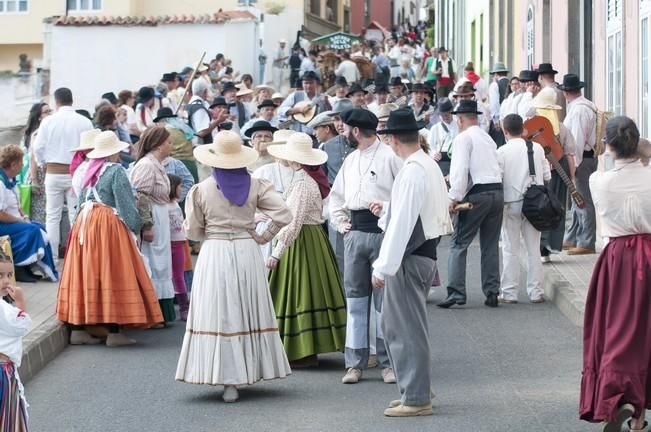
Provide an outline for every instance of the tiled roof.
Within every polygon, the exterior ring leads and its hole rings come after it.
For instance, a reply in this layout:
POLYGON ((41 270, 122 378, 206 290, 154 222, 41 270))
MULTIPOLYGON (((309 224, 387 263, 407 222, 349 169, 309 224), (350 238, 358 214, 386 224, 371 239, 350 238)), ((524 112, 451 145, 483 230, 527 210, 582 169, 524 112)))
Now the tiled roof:
POLYGON ((218 24, 233 20, 248 20, 255 19, 254 15, 247 11, 224 11, 220 10, 213 14, 196 15, 152 16, 84 16, 77 16, 73 15, 65 16, 55 16, 47 18, 43 21, 54 25, 71 26, 106 26, 111 25, 134 26, 156 26, 162 24, 218 24))

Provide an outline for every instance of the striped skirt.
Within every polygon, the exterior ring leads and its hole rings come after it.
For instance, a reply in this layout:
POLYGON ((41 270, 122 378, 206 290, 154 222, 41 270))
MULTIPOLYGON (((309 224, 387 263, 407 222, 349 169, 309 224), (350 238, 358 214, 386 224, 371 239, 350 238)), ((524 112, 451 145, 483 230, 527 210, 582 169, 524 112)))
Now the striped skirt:
POLYGON ((22 385, 12 362, 4 362, 0 360, 0 432, 24 432, 28 431, 27 420, 27 404, 24 398, 22 385))

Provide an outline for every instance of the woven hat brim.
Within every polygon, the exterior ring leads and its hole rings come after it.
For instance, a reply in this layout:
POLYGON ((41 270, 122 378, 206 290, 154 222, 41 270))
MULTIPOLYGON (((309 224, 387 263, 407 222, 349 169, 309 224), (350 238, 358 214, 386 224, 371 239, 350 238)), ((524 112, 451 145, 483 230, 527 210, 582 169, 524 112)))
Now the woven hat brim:
POLYGON ((88 159, 98 159, 108 157, 116 154, 129 148, 130 144, 122 141, 118 141, 116 145, 106 149, 95 149, 86 155, 88 159))
POLYGON ((269 145, 267 148, 267 152, 276 158, 312 166, 321 165, 325 163, 328 159, 327 153, 321 150, 313 149, 308 153, 300 153, 295 151, 287 144, 281 144, 277 145, 269 145))
POLYGON ((194 149, 193 154, 196 159, 203 164, 209 166, 216 168, 229 169, 243 168, 251 165, 256 162, 259 156, 258 152, 254 149, 248 147, 242 146, 240 152, 233 154, 216 153, 214 149, 215 148, 214 144, 205 144, 199 146, 194 149))

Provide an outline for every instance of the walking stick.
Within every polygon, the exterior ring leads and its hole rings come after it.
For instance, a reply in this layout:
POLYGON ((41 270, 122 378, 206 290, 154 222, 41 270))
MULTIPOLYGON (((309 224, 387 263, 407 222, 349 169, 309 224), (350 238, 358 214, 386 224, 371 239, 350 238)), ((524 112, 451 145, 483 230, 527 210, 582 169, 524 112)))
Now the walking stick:
POLYGON ((181 108, 185 103, 184 100, 188 90, 189 87, 190 89, 192 84, 195 79, 196 79, 198 70, 200 66, 201 66, 206 55, 206 52, 204 51, 194 70, 193 69, 193 73, 192 77, 184 89, 184 91, 180 102, 174 114, 177 115, 181 108))

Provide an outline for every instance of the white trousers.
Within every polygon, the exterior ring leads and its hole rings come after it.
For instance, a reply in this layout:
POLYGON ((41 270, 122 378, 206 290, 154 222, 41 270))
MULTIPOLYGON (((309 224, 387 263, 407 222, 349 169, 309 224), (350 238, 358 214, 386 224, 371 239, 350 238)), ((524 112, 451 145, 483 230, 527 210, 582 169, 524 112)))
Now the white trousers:
POLYGON ((520 276, 520 257, 521 237, 523 240, 527 255, 527 294, 531 300, 539 300, 543 295, 543 266, 541 261, 540 248, 541 233, 532 226, 522 213, 522 201, 505 203, 503 216, 502 233, 502 253, 501 296, 507 300, 517 300, 518 288, 520 276))
POLYGON ((68 174, 54 174, 46 173, 44 182, 46 198, 46 230, 49 237, 53 255, 56 263, 60 242, 60 226, 64 202, 67 206, 70 223, 71 227, 74 220, 77 198, 72 188, 72 177, 68 174))
POLYGON ((272 67, 272 75, 273 83, 277 92, 281 92, 282 93, 285 80, 286 76, 287 76, 286 71, 287 69, 276 67, 272 67))

